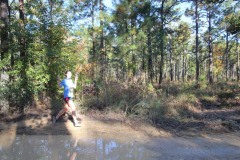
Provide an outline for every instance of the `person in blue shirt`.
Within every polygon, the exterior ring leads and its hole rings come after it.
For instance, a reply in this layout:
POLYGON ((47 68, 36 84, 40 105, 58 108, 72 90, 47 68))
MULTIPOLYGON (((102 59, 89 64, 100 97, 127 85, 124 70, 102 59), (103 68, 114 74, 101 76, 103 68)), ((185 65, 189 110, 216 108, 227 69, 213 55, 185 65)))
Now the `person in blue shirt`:
POLYGON ((77 119, 76 114, 76 108, 73 101, 74 93, 73 93, 77 83, 78 76, 76 73, 75 80, 74 84, 71 78, 73 74, 69 71, 67 71, 66 74, 66 78, 61 81, 60 86, 64 88, 64 92, 63 93, 65 104, 63 109, 59 111, 59 112, 56 117, 54 115, 53 118, 53 123, 55 123, 58 119, 61 116, 69 110, 72 111, 72 115, 75 128, 76 127, 80 127, 80 124, 77 119))

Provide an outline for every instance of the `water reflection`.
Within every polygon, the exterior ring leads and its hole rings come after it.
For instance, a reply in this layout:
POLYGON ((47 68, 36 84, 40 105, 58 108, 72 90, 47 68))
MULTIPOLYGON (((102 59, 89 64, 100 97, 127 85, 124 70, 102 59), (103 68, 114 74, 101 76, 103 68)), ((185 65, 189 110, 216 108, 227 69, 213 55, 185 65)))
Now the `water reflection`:
MULTIPOLYGON (((74 139, 70 136, 58 135, 44 135, 40 136, 18 135, 9 141, 10 145, 6 145, 6 142, 0 142, 0 160, 77 160, 142 160, 165 159, 169 159, 173 160, 178 159, 186 160, 191 159, 206 159, 210 160, 221 159, 240 159, 240 140, 239 136, 233 135, 227 135, 207 137, 183 138, 184 137, 152 138, 146 141, 139 139, 134 139, 134 137, 127 137, 124 141, 119 138, 113 139, 100 137, 90 138, 82 138, 74 139)), ((0 136, 0 141, 2 139, 1 134, 0 136)))
POLYGON ((28 160, 32 159, 39 160, 65 160, 69 159, 72 160, 85 159, 90 160, 92 159, 97 160, 112 159, 110 160, 129 159, 139 159, 137 160, 146 159, 154 159, 152 153, 139 143, 135 141, 123 143, 118 142, 114 140, 107 140, 102 138, 88 139, 73 139, 69 136, 23 136, 18 135, 15 140, 13 144, 7 148, 1 147, 1 141, 0 144, 0 160, 13 160, 17 159, 22 160, 28 160))

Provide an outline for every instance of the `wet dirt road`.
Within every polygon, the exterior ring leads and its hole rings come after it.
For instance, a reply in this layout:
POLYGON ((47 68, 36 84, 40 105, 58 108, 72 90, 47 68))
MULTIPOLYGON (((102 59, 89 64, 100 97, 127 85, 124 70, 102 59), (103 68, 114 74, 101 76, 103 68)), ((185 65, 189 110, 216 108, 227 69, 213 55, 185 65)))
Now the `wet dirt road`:
POLYGON ((240 133, 233 133, 214 135, 206 135, 190 137, 186 136, 180 137, 172 136, 171 134, 160 132, 153 127, 146 125, 141 125, 141 127, 136 130, 133 129, 120 123, 100 122, 84 116, 82 123, 82 127, 75 129, 70 121, 57 123, 53 125, 46 119, 46 121, 41 120, 41 123, 31 120, 19 123, 4 124, 0 122, 0 160, 13 160, 17 159, 22 160, 30 159, 57 160, 63 160, 67 159, 78 160, 82 159, 91 160, 123 160, 127 159, 138 160, 167 159, 187 160, 191 159, 196 160, 208 159, 210 160, 223 159, 240 159, 240 133))

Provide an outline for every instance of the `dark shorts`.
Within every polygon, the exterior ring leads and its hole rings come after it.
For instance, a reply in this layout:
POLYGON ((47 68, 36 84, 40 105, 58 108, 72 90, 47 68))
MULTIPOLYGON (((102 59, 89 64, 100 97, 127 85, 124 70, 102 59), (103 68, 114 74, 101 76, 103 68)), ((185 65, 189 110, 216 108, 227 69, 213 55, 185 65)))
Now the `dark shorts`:
POLYGON ((64 100, 67 104, 69 100, 72 100, 72 97, 68 97, 64 98, 64 100))

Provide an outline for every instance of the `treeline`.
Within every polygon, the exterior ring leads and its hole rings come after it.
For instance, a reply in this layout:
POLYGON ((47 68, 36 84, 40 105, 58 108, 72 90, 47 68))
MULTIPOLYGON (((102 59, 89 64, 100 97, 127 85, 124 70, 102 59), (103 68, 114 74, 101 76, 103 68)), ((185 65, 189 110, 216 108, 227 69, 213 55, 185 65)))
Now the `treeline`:
POLYGON ((121 0, 113 3, 111 9, 104 5, 103 0, 36 0, 26 1, 22 0, 16 1, 0 0, 0 44, 1 60, 0 64, 1 74, 1 85, 0 96, 8 102, 10 106, 14 106, 23 112, 25 106, 34 102, 44 95, 59 96, 57 80, 64 77, 64 71, 80 69, 80 78, 81 84, 93 82, 97 83, 113 81, 144 84, 161 84, 165 81, 173 82, 178 81, 184 82, 189 81, 205 81, 211 83, 218 81, 239 81, 239 46, 240 14, 238 1, 210 0, 191 0, 187 1, 173 0, 121 0), (183 15, 190 18, 190 22, 180 21, 183 15), (183 12, 178 8, 188 6, 183 12))

